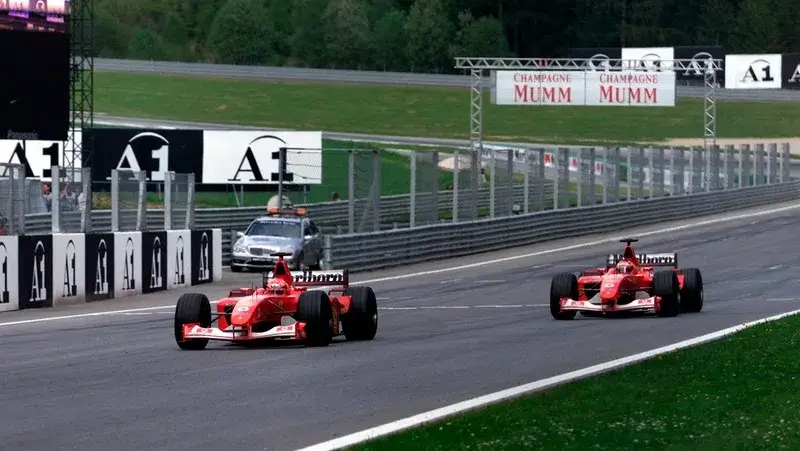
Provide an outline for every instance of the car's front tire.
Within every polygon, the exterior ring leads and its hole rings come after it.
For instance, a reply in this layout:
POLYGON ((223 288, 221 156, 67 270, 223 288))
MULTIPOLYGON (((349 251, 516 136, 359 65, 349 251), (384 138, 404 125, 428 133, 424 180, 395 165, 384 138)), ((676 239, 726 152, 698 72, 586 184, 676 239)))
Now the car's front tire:
POLYGON ((187 324, 198 324, 202 327, 211 327, 211 308, 210 303, 206 295, 199 293, 187 293, 181 295, 176 306, 174 318, 174 332, 176 341, 180 349, 189 350, 200 350, 205 349, 208 343, 209 339, 197 339, 183 340, 183 326, 187 324))

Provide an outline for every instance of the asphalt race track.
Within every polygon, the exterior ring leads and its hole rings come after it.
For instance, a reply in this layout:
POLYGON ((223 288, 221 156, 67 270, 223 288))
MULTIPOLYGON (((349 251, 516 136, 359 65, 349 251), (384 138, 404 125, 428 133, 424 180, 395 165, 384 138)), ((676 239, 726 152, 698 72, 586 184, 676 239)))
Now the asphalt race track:
MULTIPOLYGON (((487 393, 625 356, 766 316, 800 308, 800 281, 796 268, 800 255, 800 209, 642 238, 639 251, 678 251, 682 266, 703 269, 706 301, 703 313, 668 319, 650 317, 613 320, 580 318, 568 323, 552 321, 545 305, 552 273, 602 265, 604 254, 620 250, 619 242, 473 267, 374 283, 382 309, 378 336, 373 342, 336 343, 327 348, 282 347, 247 349, 212 342, 205 352, 181 352, 173 341, 171 308, 84 317, 82 313, 174 305, 177 293, 144 296, 139 299, 0 315, 0 374, 4 375, 0 392, 0 448, 19 450, 177 450, 290 450, 487 393), (73 314, 66 319, 9 325, 9 322, 49 318, 73 314)), ((599 237, 584 238, 358 276, 362 280, 433 270, 590 241, 599 237)), ((209 296, 221 296, 235 280, 252 280, 259 276, 226 274, 226 286, 208 286, 209 296)))

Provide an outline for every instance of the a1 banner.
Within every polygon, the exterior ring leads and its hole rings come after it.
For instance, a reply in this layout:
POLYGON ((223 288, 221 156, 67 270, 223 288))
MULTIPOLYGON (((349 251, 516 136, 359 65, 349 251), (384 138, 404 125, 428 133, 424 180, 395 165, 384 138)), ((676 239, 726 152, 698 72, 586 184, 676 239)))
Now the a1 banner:
POLYGON ((194 260, 192 258, 192 232, 189 230, 174 230, 172 231, 167 231, 167 248, 168 288, 171 289, 182 287, 191 286, 193 270, 192 269, 194 260))
POLYGON ((622 66, 624 70, 645 71, 660 71, 671 70, 674 66, 674 48, 670 47, 652 47, 648 48, 622 48, 621 55, 623 62, 622 66))
POLYGON ((800 53, 791 53, 787 54, 782 54, 782 75, 783 89, 800 89, 800 53))
MULTIPOLYGON (((703 85, 705 81, 705 71, 710 66, 709 59, 718 59, 720 65, 724 68, 726 54, 723 46, 676 46, 674 49, 674 58, 677 60, 689 60, 685 62, 683 70, 676 70, 676 77, 678 81, 685 85, 703 85)), ((724 70, 716 71, 716 78, 718 83, 723 84, 725 79, 724 70)))
POLYGON ((780 89, 782 85, 782 55, 778 54, 732 54, 725 57, 725 89, 780 89))
POLYGON ((20 297, 18 267, 19 269, 19 236, 14 236, 5 235, 0 237, 0 312, 18 310, 20 297))
POLYGON ((142 293, 142 258, 141 254, 142 232, 116 232, 114 235, 114 297, 119 298, 138 295, 142 293))
POLYGON ((213 249, 212 230, 192 230, 191 233, 191 268, 192 272, 191 279, 191 284, 196 285, 206 283, 211 283, 213 280, 213 249))
POLYGON ((114 255, 115 250, 113 233, 92 233, 85 235, 85 256, 86 262, 85 277, 86 297, 87 301, 98 301, 112 299, 114 295, 115 260, 114 255))
POLYGON ((202 181, 203 141, 203 130, 150 130, 118 128, 88 130, 84 132, 84 142, 82 158, 83 167, 91 167, 92 182, 100 185, 109 183, 112 169, 123 170, 146 171, 148 181, 163 182, 166 172, 171 171, 178 173, 194 173, 196 182, 202 181))
POLYGON ((141 239, 141 256, 142 272, 144 279, 142 286, 142 293, 149 293, 166 290, 167 288, 167 245, 168 241, 167 236, 167 232, 163 231, 157 232, 142 232, 141 239))
POLYGON ((23 309, 49 307, 53 307, 53 242, 52 235, 20 235, 19 240, 19 289, 20 293, 19 308, 23 309))
POLYGON ((85 300, 86 274, 86 240, 84 234, 76 233, 72 234, 52 234, 53 260, 53 302, 56 306, 63 303, 70 303, 79 302, 85 300))

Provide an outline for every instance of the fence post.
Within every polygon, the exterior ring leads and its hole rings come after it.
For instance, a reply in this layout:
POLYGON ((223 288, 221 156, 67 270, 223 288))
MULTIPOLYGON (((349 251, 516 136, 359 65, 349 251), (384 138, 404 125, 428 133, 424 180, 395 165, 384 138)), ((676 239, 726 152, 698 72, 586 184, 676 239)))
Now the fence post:
POLYGON ((380 231, 381 221, 381 175, 382 177, 381 170, 382 169, 381 162, 381 151, 377 150, 373 150, 372 169, 372 183, 371 202, 373 206, 373 231, 380 231))
POLYGON ((186 230, 190 230, 194 228, 195 218, 195 192, 196 188, 195 179, 195 173, 189 173, 187 180, 187 198, 185 228, 186 230))
POLYGON ((137 171, 138 187, 137 219, 137 224, 136 231, 146 231, 147 229, 146 219, 147 197, 147 186, 146 171, 137 171))
POLYGON ((51 166, 51 233, 60 233, 60 209, 61 211, 60 202, 60 194, 61 190, 60 185, 60 170, 58 166, 51 166))
POLYGON ((164 194, 163 198, 164 222, 164 230, 172 230, 172 184, 175 173, 174 171, 169 171, 164 174, 164 194))
POLYGON ((409 228, 415 228, 416 210, 416 177, 417 151, 412 149, 409 161, 410 165, 409 194, 409 228))
POLYGON ((496 151, 493 149, 491 149, 490 160, 489 189, 489 216, 491 219, 495 218, 495 206, 496 184, 496 151))
POLYGON ((452 181, 452 218, 451 222, 456 223, 458 222, 458 207, 459 181, 460 161, 459 150, 456 148, 453 153, 453 176, 452 181))
POLYGON ((79 200, 79 206, 81 210, 81 233, 91 233, 92 229, 91 219, 92 205, 93 199, 91 177, 91 172, 90 168, 82 168, 81 171, 82 193, 84 199, 82 206, 79 200))
POLYGON ((120 213, 119 196, 119 171, 114 168, 111 172, 111 232, 119 232, 120 213))
POLYGON ((355 151, 351 149, 348 152, 348 233, 355 233, 355 204, 356 200, 355 179, 356 175, 355 166, 355 151))

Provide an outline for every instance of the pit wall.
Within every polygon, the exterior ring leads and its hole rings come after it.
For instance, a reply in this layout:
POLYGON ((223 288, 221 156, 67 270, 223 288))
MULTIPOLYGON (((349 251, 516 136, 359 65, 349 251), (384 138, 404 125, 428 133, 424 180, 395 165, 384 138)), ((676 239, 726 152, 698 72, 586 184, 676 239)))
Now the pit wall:
POLYGON ((137 232, 77 233, 0 236, 0 312, 116 299, 220 281, 222 277, 222 229, 204 229, 137 232))

